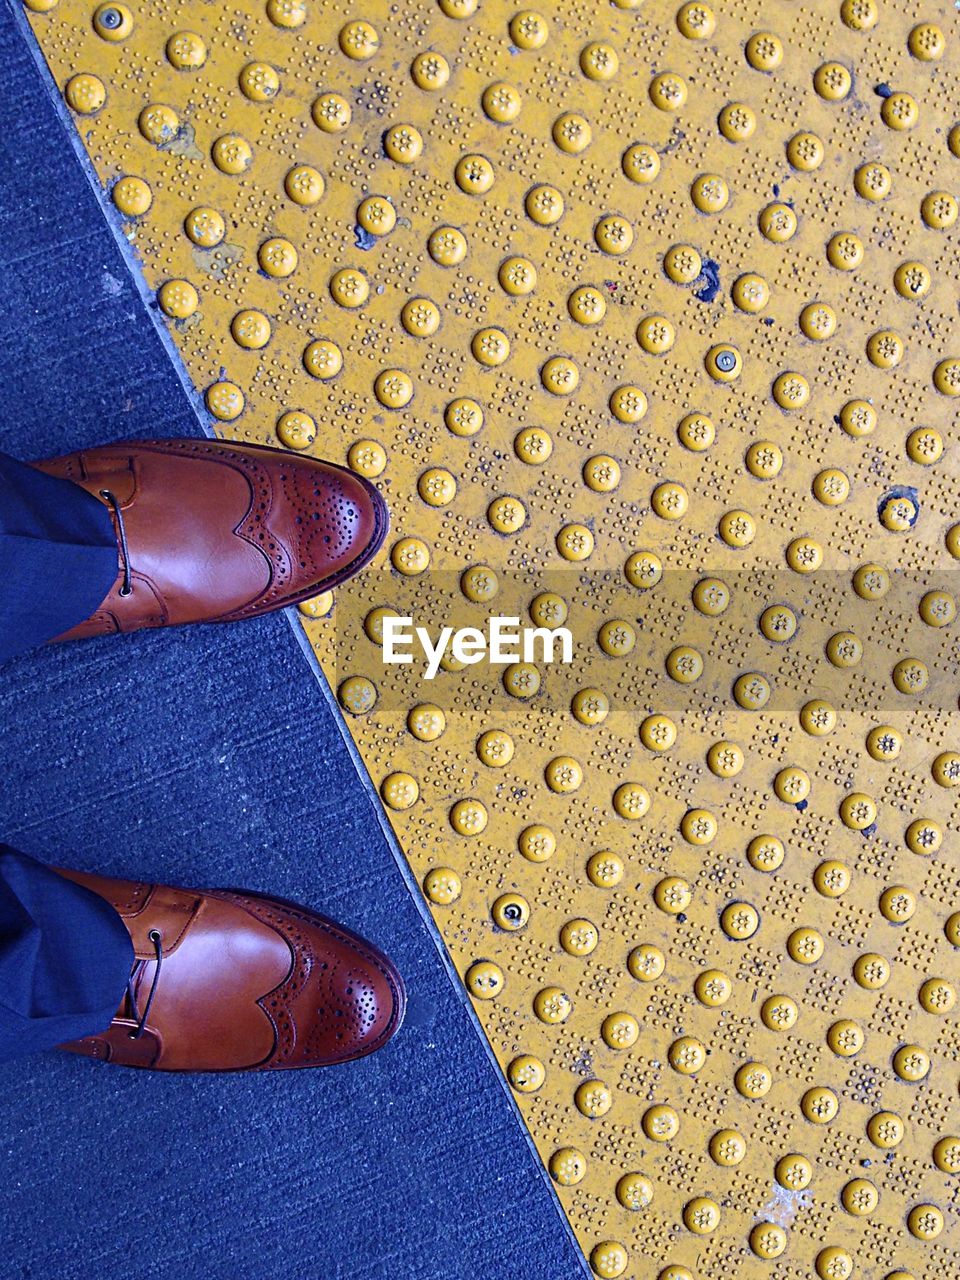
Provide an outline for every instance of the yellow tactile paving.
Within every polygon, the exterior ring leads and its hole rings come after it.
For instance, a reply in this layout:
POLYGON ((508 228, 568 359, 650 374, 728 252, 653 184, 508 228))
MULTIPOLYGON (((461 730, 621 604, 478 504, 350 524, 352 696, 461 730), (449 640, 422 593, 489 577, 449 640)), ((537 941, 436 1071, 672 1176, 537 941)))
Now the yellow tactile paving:
POLYGON ((311 608, 306 626, 593 1270, 606 1277, 922 1280, 960 1275, 958 688, 955 582, 960 548, 957 453, 960 34, 950 5, 887 0, 547 3, 527 11, 493 0, 240 1, 230 5, 27 0, 34 31, 218 431, 341 459, 378 482, 392 506, 393 530, 378 569, 311 608), (411 614, 429 628, 499 612, 574 631, 573 665, 444 665, 436 680, 380 662, 377 609, 411 614))

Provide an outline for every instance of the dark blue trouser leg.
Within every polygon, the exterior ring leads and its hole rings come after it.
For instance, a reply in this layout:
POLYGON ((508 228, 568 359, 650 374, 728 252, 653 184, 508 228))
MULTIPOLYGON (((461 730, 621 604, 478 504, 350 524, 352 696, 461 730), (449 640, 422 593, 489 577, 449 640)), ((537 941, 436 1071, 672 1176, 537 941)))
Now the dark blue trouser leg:
POLYGON ((118 574, 118 551, 109 510, 77 484, 44 474, 0 452, 0 662, 54 638, 91 615, 107 596, 118 574))
POLYGON ((134 959, 130 936, 120 917, 105 900, 26 855, 0 843, 0 1061, 105 1030, 121 1002, 134 959))

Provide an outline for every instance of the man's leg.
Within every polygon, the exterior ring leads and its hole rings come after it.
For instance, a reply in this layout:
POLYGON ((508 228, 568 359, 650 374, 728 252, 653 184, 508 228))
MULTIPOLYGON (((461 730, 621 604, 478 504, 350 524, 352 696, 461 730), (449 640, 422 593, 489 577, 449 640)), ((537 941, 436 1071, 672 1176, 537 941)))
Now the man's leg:
POLYGON ((91 616, 103 602, 117 579, 119 562, 117 540, 108 508, 77 484, 44 473, 0 453, 0 662, 48 641, 91 616))
POLYGON ((109 1026, 123 998, 135 956, 130 936, 119 914, 102 897, 9 846, 0 844, 0 1060, 56 1046, 65 1041, 101 1033, 109 1026))

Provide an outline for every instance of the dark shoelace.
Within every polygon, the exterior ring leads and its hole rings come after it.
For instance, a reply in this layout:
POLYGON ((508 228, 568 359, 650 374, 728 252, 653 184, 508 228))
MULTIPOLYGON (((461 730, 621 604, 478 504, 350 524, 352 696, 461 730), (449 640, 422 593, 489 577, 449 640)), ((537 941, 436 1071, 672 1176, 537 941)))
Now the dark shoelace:
POLYGON ((154 946, 156 955, 156 967, 148 996, 142 1012, 138 1010, 135 993, 135 983, 142 973, 147 961, 142 959, 134 966, 127 984, 127 992, 131 1013, 137 1024, 136 1030, 129 1033, 130 1039, 137 1040, 143 1035, 148 1017, 156 992, 160 975, 163 956, 161 934, 157 929, 151 929, 147 936, 154 946))
POLYGON ((123 561, 124 578, 123 583, 119 591, 120 596, 125 597, 130 595, 133 589, 128 545, 124 520, 119 500, 109 489, 100 489, 100 495, 111 507, 116 518, 123 561))

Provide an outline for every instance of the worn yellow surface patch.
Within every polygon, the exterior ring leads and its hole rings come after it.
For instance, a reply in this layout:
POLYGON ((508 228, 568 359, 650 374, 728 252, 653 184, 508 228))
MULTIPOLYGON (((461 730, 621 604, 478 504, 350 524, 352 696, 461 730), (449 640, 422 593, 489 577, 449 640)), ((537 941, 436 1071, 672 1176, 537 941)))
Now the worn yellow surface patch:
POLYGON ((372 476, 391 504, 393 531, 379 563, 304 620, 358 744, 584 1251, 598 1276, 918 1279, 958 1275, 960 901, 956 790, 960 777, 955 581, 960 546, 956 410, 960 59, 954 10, 885 0, 607 4, 557 0, 530 12, 489 0, 197 4, 29 0, 33 30, 214 424, 224 436, 307 449, 372 476), (378 607, 431 627, 509 614, 574 631, 573 664, 447 669, 426 683, 420 663, 385 668, 376 642, 378 607))

